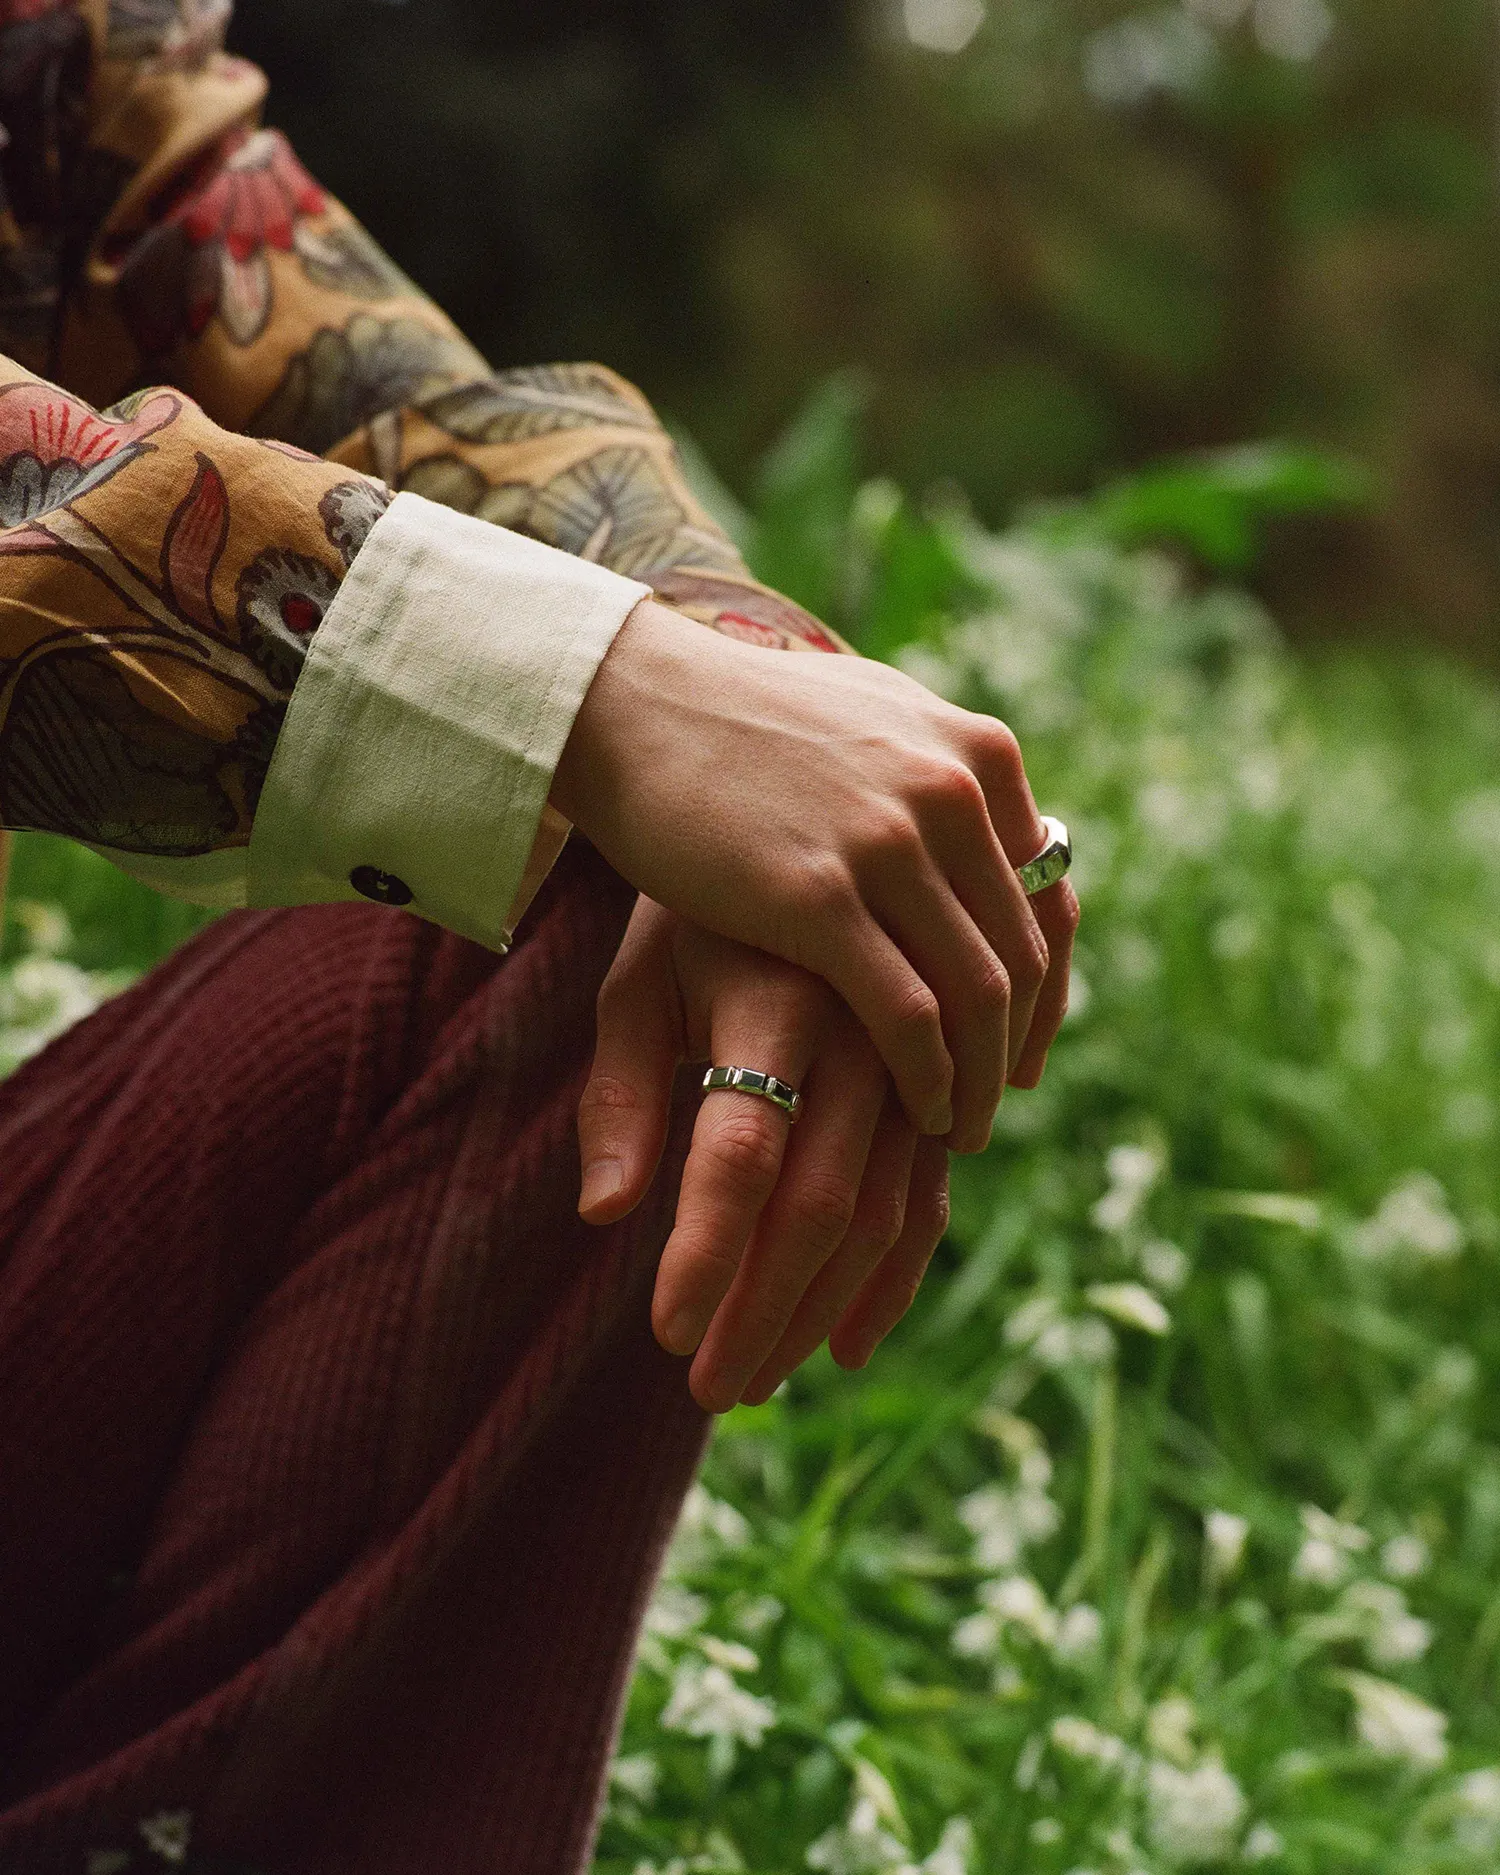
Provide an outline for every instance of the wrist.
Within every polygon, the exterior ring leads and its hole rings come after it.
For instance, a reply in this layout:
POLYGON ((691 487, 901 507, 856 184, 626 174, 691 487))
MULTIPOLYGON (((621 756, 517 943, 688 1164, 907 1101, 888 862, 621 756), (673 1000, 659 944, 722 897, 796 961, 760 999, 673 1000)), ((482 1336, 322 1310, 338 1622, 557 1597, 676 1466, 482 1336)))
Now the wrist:
POLYGON ((654 714, 671 689, 672 675, 686 657, 685 635, 706 636, 680 615, 652 600, 643 600, 626 619, 606 654, 581 705, 554 775, 549 797, 551 805, 588 836, 594 805, 611 799, 617 786, 622 758, 642 745, 648 732, 648 712, 654 714))

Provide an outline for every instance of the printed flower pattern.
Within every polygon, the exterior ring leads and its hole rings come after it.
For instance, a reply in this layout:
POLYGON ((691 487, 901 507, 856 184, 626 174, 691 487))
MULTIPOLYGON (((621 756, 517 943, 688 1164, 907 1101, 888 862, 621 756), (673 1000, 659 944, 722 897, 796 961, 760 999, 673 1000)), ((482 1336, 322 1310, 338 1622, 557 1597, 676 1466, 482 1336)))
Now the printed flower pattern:
POLYGON ((665 600, 714 628, 769 649, 840 650, 839 643, 797 607, 760 586, 688 488, 669 438, 638 391, 599 365, 556 365, 496 373, 301 167, 285 140, 254 120, 261 88, 249 69, 221 52, 228 0, 111 0, 106 43, 116 101, 105 128, 88 124, 90 32, 79 0, 0 0, 0 115, 10 139, 3 164, 11 217, 0 216, 0 350, 23 362, 0 374, 0 826, 41 828, 123 851, 172 858, 245 845, 297 676, 342 582, 397 488, 408 488, 649 582, 665 600), (167 371, 182 389, 119 394, 167 371), (132 65, 143 89, 129 110, 118 103, 132 65), (63 376, 87 401, 43 380, 63 376))
POLYGON ((342 582, 323 561, 277 548, 266 548, 240 577, 238 617, 242 640, 278 688, 290 689, 306 657, 307 648, 342 582))
POLYGON ((147 450, 147 440, 171 422, 181 408, 180 400, 168 393, 144 395, 109 419, 59 392, 38 394, 30 383, 0 389, 0 525, 10 529, 34 521, 101 486, 147 450))

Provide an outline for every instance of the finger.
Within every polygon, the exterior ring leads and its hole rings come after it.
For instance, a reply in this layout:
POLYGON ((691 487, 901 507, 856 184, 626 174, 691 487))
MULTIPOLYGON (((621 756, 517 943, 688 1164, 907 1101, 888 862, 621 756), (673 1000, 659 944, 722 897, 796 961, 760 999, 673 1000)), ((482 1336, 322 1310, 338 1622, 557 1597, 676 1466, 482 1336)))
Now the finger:
MULTIPOLYGON (((919 892, 904 891, 899 901, 887 908, 893 935, 939 1000, 945 1037, 954 1063, 953 1127, 947 1139, 950 1149, 976 1153, 986 1146, 1006 1081, 1012 994, 1011 972, 987 942, 935 863, 924 869, 919 892)), ((1042 973, 1033 954, 1023 957, 1014 944, 1010 950, 1028 985, 1040 986, 1042 973)), ((996 865, 1010 869, 996 845, 996 865)))
POLYGON ((918 1132, 945 1138, 953 1127, 954 1062, 945 1035, 940 1001, 892 937, 861 907, 844 907, 837 933, 822 954, 833 960, 825 973, 829 982, 865 1028, 896 1085, 907 1113, 918 1132))
POLYGON ((1013 868, 1027 863, 1047 846, 1047 832, 1033 796, 1018 741, 1007 725, 992 717, 975 714, 969 718, 968 756, 983 791, 991 824, 1013 868))
POLYGON ((667 948, 649 942, 649 907, 645 918, 638 912, 598 998, 596 1049, 590 1076, 580 1103, 578 1123, 583 1180, 579 1211, 588 1222, 601 1226, 623 1217, 640 1202, 655 1175, 665 1145, 676 1068, 684 1053, 682 1012, 667 948))
MULTIPOLYGON (((694 1352, 735 1278, 763 1208, 778 1183, 791 1125, 787 1115, 762 1097, 735 1091, 716 1091, 706 1096, 699 1111, 681 1185, 675 1224, 661 1259, 653 1302, 653 1328, 662 1346, 675 1355, 694 1352)), ((718 998, 713 1008, 711 1046, 716 1064, 752 1067, 801 1087, 818 1038, 825 993, 809 978, 806 989, 788 973, 779 987, 774 978, 745 979, 743 995, 718 998)))
POLYGON ((865 1366, 879 1345, 910 1309, 949 1222, 949 1158, 941 1143, 924 1138, 918 1142, 902 1237, 876 1270, 835 1327, 829 1345, 837 1363, 853 1370, 865 1366))
MULTIPOLYGON (((972 826, 944 828, 933 853, 949 879, 956 897, 982 938, 1006 970, 1011 985, 1006 1066, 1008 1078, 1022 1058, 1050 961, 1045 933, 1013 863, 991 827, 976 834, 972 826)), ((951 1150, 977 1150, 981 1147, 949 1140, 951 1150)), ((1024 855, 1023 862, 1042 849, 1040 845, 1024 855)))
POLYGON ((1080 913, 1077 897, 1071 884, 1065 880, 1041 894, 1033 902, 1048 945, 1049 965, 1021 1060, 1012 1076, 1012 1085, 1028 1090, 1038 1085, 1045 1070, 1048 1053, 1057 1036, 1067 1012, 1072 957, 1080 913))
POLYGON ((855 1219, 838 1250, 814 1279, 775 1350, 751 1381, 743 1396, 745 1404, 760 1405, 825 1341, 863 1285, 901 1238, 918 1137, 892 1096, 883 1110, 870 1153, 855 1219))
POLYGON ((840 1248, 853 1223, 889 1081, 869 1044, 850 1019, 832 1031, 808 1072, 805 1108, 789 1146, 779 1182, 761 1218, 733 1284, 707 1332, 690 1377, 695 1398, 710 1411, 728 1412, 777 1346, 814 1279, 840 1248))
MULTIPOLYGON (((1012 972, 1014 996, 1010 1041, 1012 1077, 1023 1056, 1042 988, 1042 976, 1029 983, 1024 961, 1019 969, 1007 945, 1006 930, 1026 931, 1029 945, 1047 935, 1015 872, 1045 849, 1048 835, 1031 789, 1019 743, 1007 725, 991 716, 971 716, 967 753, 985 798, 990 824, 1009 863, 997 898, 992 868, 969 865, 955 883, 979 925, 1012 972)), ((1044 942, 1036 951, 1046 975, 1048 952, 1044 942)))

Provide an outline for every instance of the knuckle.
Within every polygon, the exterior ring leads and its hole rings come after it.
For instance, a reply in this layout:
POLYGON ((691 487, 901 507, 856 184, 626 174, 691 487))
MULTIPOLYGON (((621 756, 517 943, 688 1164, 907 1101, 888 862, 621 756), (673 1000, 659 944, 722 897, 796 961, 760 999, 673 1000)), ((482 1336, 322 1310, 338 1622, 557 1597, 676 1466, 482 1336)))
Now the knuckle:
POLYGON ((589 1117, 604 1119, 612 1116, 634 1114, 642 1105, 640 1092, 633 1084, 614 1074, 596 1074, 590 1079, 580 1103, 580 1110, 589 1117))
POLYGON ((1007 724, 994 717, 982 716, 977 719, 973 733, 976 758, 989 770, 1011 781, 1024 777, 1024 762, 1019 740, 1007 724))
POLYGON ((932 804, 950 814, 982 815, 987 813, 985 794, 979 778, 967 764, 957 759, 934 762, 925 779, 925 794, 932 804))
POLYGON ((941 1040, 941 1012, 936 996, 928 986, 919 980, 913 980, 897 997, 892 1013, 892 1020, 898 1034, 919 1043, 941 1040))
POLYGON ((833 1248, 843 1241, 854 1219, 858 1202, 858 1192, 851 1180, 835 1172, 824 1171, 805 1174, 793 1199, 793 1210, 802 1234, 820 1248, 833 1248))
POLYGON ((1012 977, 1003 964, 991 953, 987 953, 977 981, 977 997, 982 1009, 993 1017, 1001 1017, 1008 1011, 1012 998, 1012 977))
POLYGON ((901 1238, 906 1228, 907 1212, 907 1197, 905 1191, 893 1190, 870 1207, 866 1232, 869 1248, 882 1255, 890 1251, 901 1238))
POLYGON ((842 859, 832 855, 821 855, 805 861, 798 873, 794 898, 801 915, 809 924, 821 927, 843 922, 856 892, 850 871, 842 859))
POLYGON ((1081 907, 1075 891, 1069 886, 1065 886, 1059 895, 1053 916, 1061 936, 1069 943, 1077 935, 1081 921, 1081 907))
POLYGON ((1050 968, 1050 953, 1046 941, 1035 927, 1024 936, 1012 973, 1015 986, 1023 996, 1033 997, 1040 991, 1050 968))
POLYGON ((893 864, 904 866, 920 856, 924 849, 921 832, 911 814, 899 805, 871 805, 857 840, 858 869, 868 872, 888 870, 893 864))
POLYGON ((763 1198, 773 1188, 780 1166, 780 1145, 768 1123, 755 1112, 727 1114, 716 1127, 713 1138, 714 1155, 722 1173, 739 1193, 763 1198))
MULTIPOLYGON (((930 1190, 921 1194, 913 1219, 909 1210, 909 1219, 919 1224, 922 1243, 934 1246, 946 1235, 951 1219, 951 1199, 946 1179, 930 1190)), ((920 1284, 921 1278, 919 1274, 916 1281, 920 1284)))

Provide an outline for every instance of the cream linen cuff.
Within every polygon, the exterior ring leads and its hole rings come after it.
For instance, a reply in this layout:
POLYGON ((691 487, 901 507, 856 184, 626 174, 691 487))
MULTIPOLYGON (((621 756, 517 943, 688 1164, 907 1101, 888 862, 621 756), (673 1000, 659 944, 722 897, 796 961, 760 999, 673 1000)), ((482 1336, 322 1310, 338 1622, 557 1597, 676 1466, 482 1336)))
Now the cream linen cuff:
POLYGON ((566 839, 567 823, 546 806, 552 779, 580 705, 617 631, 650 589, 583 560, 413 495, 403 493, 376 525, 319 628, 293 693, 254 822, 248 860, 248 903, 265 906, 368 900, 399 905, 492 948, 500 948, 566 839))

